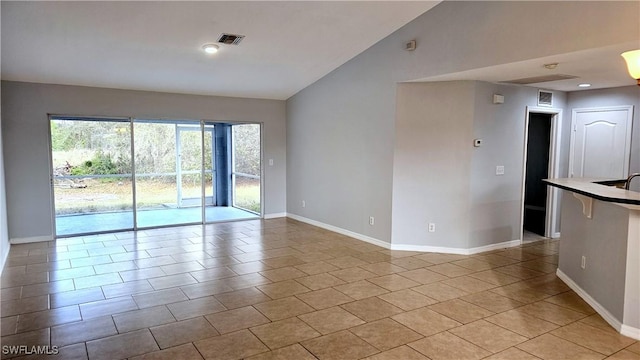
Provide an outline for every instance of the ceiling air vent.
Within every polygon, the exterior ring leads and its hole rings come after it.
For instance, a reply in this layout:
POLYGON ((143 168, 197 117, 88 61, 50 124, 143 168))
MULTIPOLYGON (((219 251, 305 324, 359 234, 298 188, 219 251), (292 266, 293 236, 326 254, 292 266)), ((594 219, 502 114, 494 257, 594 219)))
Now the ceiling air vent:
POLYGON ((538 95, 538 106, 552 106, 552 101, 553 93, 547 91, 539 90, 538 95))
POLYGON ((217 39, 218 43, 221 43, 229 45, 238 45, 245 36, 244 35, 240 35, 228 34, 224 33, 217 39))

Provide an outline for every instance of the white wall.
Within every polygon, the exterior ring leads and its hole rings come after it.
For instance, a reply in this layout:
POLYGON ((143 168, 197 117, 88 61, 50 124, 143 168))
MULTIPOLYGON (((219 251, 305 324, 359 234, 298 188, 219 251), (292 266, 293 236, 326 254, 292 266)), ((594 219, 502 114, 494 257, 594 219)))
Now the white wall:
POLYGON ((6 180, 9 239, 46 240, 53 236, 49 156, 48 114, 76 115, 125 116, 153 119, 193 119, 198 120, 264 122, 264 159, 274 159, 274 166, 264 166, 265 215, 286 213, 286 121, 284 101, 188 95, 69 86, 12 82, 2 82, 2 100, 3 114, 2 129, 6 180))
MULTIPOLYGON (((640 2, 473 2, 443 2, 291 98, 287 102, 288 169, 287 176, 287 212, 386 242, 391 243, 394 142, 397 83, 432 76, 622 43, 637 41, 639 25, 637 19, 640 2), (414 52, 403 51, 404 42, 416 38, 418 46, 414 52), (376 216, 375 226, 368 225, 368 216, 376 216), (306 200, 307 207, 301 208, 301 200, 306 200)), ((503 194, 495 194, 494 198, 476 198, 476 206, 489 201, 496 210, 499 202, 507 202, 499 212, 512 208, 513 198, 502 198, 503 194)), ((476 224, 473 229, 479 237, 478 244, 499 241, 492 238, 496 230, 487 231, 476 224)), ((519 225, 512 220, 506 225, 499 224, 501 236, 508 238, 519 225)), ((521 155, 521 148, 517 146, 509 151, 521 155)), ((517 169, 517 164, 504 163, 509 168, 517 169)), ((479 159, 473 163, 486 170, 479 159)))

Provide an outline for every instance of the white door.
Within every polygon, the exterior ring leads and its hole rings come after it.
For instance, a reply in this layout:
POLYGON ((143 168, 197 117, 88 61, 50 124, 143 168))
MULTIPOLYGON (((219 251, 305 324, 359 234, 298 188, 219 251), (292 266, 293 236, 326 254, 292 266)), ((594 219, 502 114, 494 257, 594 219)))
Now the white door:
POLYGON ((630 157, 631 130, 633 111, 633 106, 623 106, 619 107, 573 109, 569 177, 575 177, 621 179, 628 177, 630 157))

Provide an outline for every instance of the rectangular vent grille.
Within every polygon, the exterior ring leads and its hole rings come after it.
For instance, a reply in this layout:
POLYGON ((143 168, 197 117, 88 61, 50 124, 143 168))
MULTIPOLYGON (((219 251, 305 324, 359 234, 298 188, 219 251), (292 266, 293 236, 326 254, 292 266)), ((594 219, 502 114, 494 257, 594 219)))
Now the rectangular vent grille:
POLYGON ((218 42, 221 43, 229 45, 238 45, 242 40, 246 36, 242 35, 238 35, 230 34, 223 33, 218 39, 218 42))
POLYGON ((539 90, 538 95, 538 106, 552 106, 552 101, 553 93, 541 90, 539 90))

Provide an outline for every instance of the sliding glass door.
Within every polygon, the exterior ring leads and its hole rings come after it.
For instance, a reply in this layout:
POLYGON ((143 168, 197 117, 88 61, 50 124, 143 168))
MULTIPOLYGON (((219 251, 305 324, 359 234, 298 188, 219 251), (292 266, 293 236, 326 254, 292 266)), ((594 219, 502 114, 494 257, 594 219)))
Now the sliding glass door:
POLYGON ((150 227, 196 223, 202 223, 202 170, 201 166, 202 152, 202 140, 199 122, 180 122, 149 120, 134 120, 135 181, 137 220, 137 227, 150 227))
POLYGON ((259 214, 261 211, 261 180, 260 182, 261 157, 260 153, 261 145, 260 124, 238 124, 232 125, 233 163, 232 179, 233 199, 233 206, 259 214))
POLYGON ((177 120, 152 120, 121 118, 114 119, 52 116, 51 121, 52 183, 54 197, 56 236, 66 236, 123 230, 257 218, 261 213, 261 142, 260 125, 177 120))
POLYGON ((131 165, 131 127, 128 119, 53 117, 50 122, 52 166, 52 181, 54 198, 55 228, 56 236, 61 236, 82 233, 114 231, 134 228, 132 176, 131 165))

